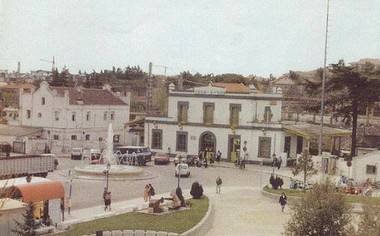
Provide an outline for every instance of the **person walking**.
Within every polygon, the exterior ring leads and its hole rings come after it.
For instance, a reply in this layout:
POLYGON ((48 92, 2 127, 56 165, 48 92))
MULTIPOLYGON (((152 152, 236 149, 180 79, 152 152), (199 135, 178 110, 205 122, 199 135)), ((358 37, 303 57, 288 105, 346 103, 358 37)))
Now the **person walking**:
POLYGON ((287 198, 284 192, 283 191, 279 199, 279 204, 280 202, 282 212, 284 212, 285 205, 287 204, 287 198))
POLYGON ((220 162, 222 154, 220 150, 217 151, 216 160, 218 162, 220 162))
POLYGON ((221 193, 221 190, 222 180, 220 176, 218 176, 216 180, 216 193, 219 194, 221 193))
POLYGON ((111 192, 107 192, 105 195, 105 212, 108 208, 109 211, 111 211, 111 192))

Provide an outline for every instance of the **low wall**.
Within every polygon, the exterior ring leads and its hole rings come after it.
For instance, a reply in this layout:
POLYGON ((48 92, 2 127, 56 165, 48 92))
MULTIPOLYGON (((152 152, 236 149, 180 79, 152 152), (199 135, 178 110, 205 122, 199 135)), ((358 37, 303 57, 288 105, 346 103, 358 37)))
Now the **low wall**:
POLYGON ((118 230, 114 230, 112 231, 107 231, 99 232, 98 234, 86 235, 83 236, 178 236, 178 234, 176 233, 171 233, 160 231, 153 231, 135 230, 122 230, 124 231, 118 230))
MULTIPOLYGON (((364 205, 360 203, 348 203, 352 208, 352 213, 359 214, 363 213, 363 207, 364 205)), ((278 194, 268 192, 262 189, 261 190, 261 194, 266 197, 273 199, 277 201, 279 200, 280 195, 278 194)), ((287 195, 288 204, 292 205, 298 202, 302 199, 302 197, 288 196, 287 195)))

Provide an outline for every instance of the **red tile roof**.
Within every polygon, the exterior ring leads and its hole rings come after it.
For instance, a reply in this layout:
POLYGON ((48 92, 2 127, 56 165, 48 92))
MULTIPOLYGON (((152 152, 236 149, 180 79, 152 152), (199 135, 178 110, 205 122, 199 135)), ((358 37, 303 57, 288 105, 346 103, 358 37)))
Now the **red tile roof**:
POLYGON ((107 90, 101 89, 97 89, 79 88, 81 89, 70 87, 49 87, 53 90, 56 90, 59 96, 64 96, 64 91, 68 89, 69 97, 69 103, 72 105, 124 105, 128 105, 114 94, 107 90))
POLYGON ((241 83, 221 83, 217 82, 219 83, 213 83, 213 86, 218 87, 220 87, 225 88, 227 93, 249 93, 249 88, 243 84, 241 83))

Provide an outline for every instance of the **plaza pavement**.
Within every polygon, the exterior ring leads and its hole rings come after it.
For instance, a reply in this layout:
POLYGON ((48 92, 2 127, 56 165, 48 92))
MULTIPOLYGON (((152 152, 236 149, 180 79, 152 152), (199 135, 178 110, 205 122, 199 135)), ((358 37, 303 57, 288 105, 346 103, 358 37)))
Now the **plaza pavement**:
MULTIPOLYGON (((288 208, 283 214, 277 201, 264 197, 260 192, 260 188, 246 187, 224 187, 223 185, 221 194, 215 194, 215 188, 211 187, 205 188, 205 193, 209 198, 214 207, 214 215, 207 236, 238 235, 242 236, 247 235, 280 235, 283 231, 283 226, 289 218, 289 211, 288 208)), ((138 198, 112 203, 112 211, 104 212, 103 205, 80 209, 71 211, 71 214, 66 216, 65 224, 72 224, 110 216, 133 211, 133 210, 146 208, 147 204, 143 202, 143 198, 138 198)), ((168 196, 169 192, 164 194, 159 194, 154 198, 159 198, 162 196, 168 196)), ((188 190, 184 190, 185 197, 189 198, 188 190)))

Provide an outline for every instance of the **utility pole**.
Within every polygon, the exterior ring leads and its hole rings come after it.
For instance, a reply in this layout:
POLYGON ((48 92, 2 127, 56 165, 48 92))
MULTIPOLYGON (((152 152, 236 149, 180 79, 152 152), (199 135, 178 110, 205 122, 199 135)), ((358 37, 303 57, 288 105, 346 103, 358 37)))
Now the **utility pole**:
POLYGON ((320 123, 320 134, 319 139, 318 154, 320 155, 322 154, 323 138, 324 117, 324 109, 325 91, 326 71, 327 51, 328 34, 329 14, 329 0, 327 0, 327 10, 326 14, 325 33, 324 52, 324 65, 322 79, 322 86, 321 105, 321 109, 320 114, 321 118, 320 123))
POLYGON ((146 114, 149 115, 151 114, 152 104, 152 94, 153 86, 152 71, 152 67, 153 65, 151 61, 149 64, 149 73, 147 81, 146 99, 146 114))

